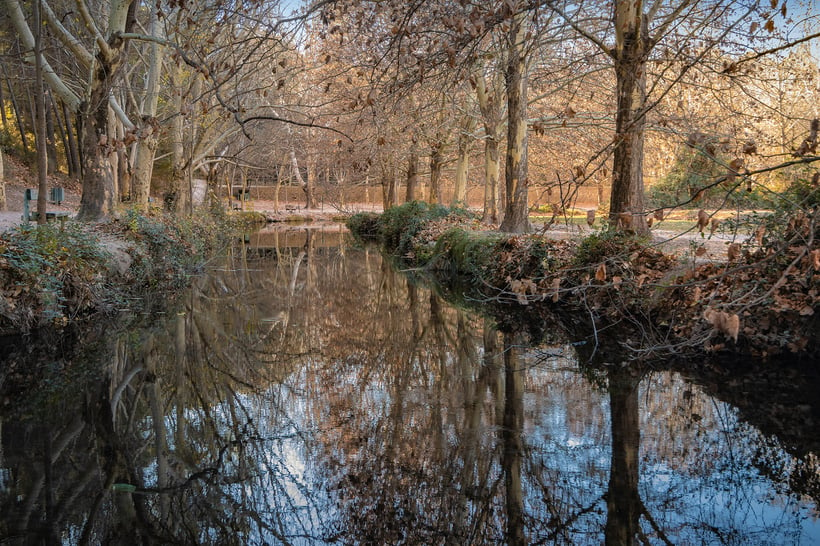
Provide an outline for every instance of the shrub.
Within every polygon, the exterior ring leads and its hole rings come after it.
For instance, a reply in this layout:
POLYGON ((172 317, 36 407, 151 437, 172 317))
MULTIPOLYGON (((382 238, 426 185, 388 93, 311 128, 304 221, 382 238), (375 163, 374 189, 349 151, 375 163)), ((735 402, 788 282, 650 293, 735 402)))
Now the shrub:
POLYGON ((449 208, 435 204, 431 205, 420 201, 412 201, 397 207, 390 208, 380 216, 380 233, 382 243, 393 252, 400 256, 406 256, 412 249, 413 239, 426 223, 446 217, 450 212, 449 208))

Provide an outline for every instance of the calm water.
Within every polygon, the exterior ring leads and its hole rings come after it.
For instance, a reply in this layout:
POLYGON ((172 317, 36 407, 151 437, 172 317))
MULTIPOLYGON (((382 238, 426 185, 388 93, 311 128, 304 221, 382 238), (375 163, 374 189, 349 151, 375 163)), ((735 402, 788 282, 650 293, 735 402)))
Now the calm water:
POLYGON ((500 332, 491 319, 449 305, 429 289, 411 284, 371 249, 354 248, 337 227, 326 231, 293 230, 255 235, 204 276, 164 314, 148 319, 146 328, 125 330, 104 324, 80 340, 49 339, 40 344, 8 343, 2 354, 2 451, 0 455, 0 541, 4 544, 516 544, 819 544, 818 379, 787 368, 766 368, 728 375, 724 368, 706 367, 696 374, 658 362, 636 369, 614 365, 589 365, 577 356, 572 340, 558 338, 533 347, 524 333, 500 332))

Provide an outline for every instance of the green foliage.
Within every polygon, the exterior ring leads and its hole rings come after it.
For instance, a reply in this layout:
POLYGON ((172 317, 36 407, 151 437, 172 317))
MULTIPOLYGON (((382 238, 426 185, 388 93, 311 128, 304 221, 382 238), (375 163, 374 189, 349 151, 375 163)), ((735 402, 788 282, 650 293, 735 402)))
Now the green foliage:
POLYGON ((413 201, 387 210, 380 216, 380 234, 382 243, 393 252, 402 257, 412 250, 414 236, 429 222, 446 217, 451 211, 447 207, 435 204, 431 205, 421 201, 413 201))
POLYGON ((0 300, 0 322, 8 323, 24 331, 34 327, 42 326, 49 323, 63 325, 72 317, 101 303, 106 287, 104 283, 100 282, 110 256, 100 245, 96 235, 75 225, 69 224, 62 230, 49 224, 42 226, 23 226, 0 235, 0 279, 4 288, 0 300))
POLYGON ((579 244, 576 250, 574 261, 577 265, 590 265, 599 263, 604 261, 608 258, 618 256, 632 249, 636 244, 641 242, 639 238, 632 234, 616 229, 607 228, 607 229, 593 233, 582 240, 579 244))
POLYGON ((763 238, 764 246, 777 247, 782 245, 798 243, 803 244, 809 239, 813 239, 815 248, 820 238, 820 218, 817 217, 820 212, 820 183, 811 179, 807 173, 806 177, 796 181, 774 199, 771 207, 772 213, 762 217, 760 223, 765 229, 765 234, 763 238))
POLYGON ((503 236, 496 234, 490 234, 468 230, 458 227, 453 227, 444 232, 438 239, 428 256, 416 256, 424 262, 436 256, 443 257, 442 262, 446 264, 453 274, 473 276, 476 283, 484 277, 493 259, 494 244, 503 236))
POLYGON ((120 222, 97 225, 69 223, 62 229, 50 224, 41 226, 31 225, 0 233, 0 330, 14 330, 24 332, 47 325, 64 326, 74 319, 94 312, 112 310, 127 301, 130 308, 139 301, 148 303, 146 296, 166 293, 186 285, 190 276, 208 258, 226 245, 234 231, 228 218, 205 215, 181 218, 145 216, 130 210, 120 222), (128 253, 133 261, 121 277, 102 238, 130 242, 128 253))
POLYGON ((374 240, 379 238, 380 230, 380 215, 373 213, 359 213, 349 217, 346 221, 346 225, 351 232, 356 236, 364 240, 374 240))
POLYGON ((190 274, 195 271, 206 258, 225 246, 234 230, 229 218, 224 215, 201 215, 177 217, 172 215, 146 216, 133 209, 126 212, 123 224, 125 231, 124 235, 138 246, 134 263, 131 268, 131 274, 136 284, 159 289, 178 288, 185 285, 190 274))
POLYGON ((750 193, 737 177, 734 181, 715 182, 729 172, 728 164, 732 159, 720 152, 720 144, 713 139, 707 139, 703 145, 702 149, 685 146, 681 148, 670 171, 659 181, 651 186, 646 193, 649 208, 661 208, 682 206, 693 208, 712 208, 737 207, 748 208, 761 206, 762 193, 755 188, 750 193))

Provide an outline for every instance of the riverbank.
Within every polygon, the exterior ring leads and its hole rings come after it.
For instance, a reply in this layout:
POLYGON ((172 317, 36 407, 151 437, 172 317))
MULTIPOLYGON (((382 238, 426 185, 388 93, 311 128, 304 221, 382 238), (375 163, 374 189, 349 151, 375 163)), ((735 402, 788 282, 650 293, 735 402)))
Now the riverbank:
POLYGON ((389 253, 400 259, 407 268, 430 275, 445 286, 458 284, 472 302, 526 309, 531 318, 540 313, 560 316, 586 331, 591 344, 596 346, 617 330, 616 343, 632 351, 636 358, 667 354, 727 353, 763 357, 788 354, 811 360, 820 356, 818 316, 820 312, 820 251, 813 231, 818 227, 804 215, 779 227, 780 219, 773 218, 769 236, 762 235, 727 245, 722 260, 709 259, 693 244, 691 253, 668 254, 655 240, 638 238, 618 231, 599 230, 577 240, 552 238, 545 234, 509 235, 488 230, 467 212, 413 202, 378 215, 364 213, 350 218, 349 229, 361 239, 378 240, 389 253))

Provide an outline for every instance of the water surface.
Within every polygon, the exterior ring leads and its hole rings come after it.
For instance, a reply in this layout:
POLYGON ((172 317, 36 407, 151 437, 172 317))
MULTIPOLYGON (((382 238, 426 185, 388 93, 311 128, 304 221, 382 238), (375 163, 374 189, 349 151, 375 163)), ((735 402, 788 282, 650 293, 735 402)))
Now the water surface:
POLYGON ((327 230, 289 229, 250 235, 158 316, 133 329, 101 324, 75 341, 64 337, 41 343, 9 342, 2 360, 2 451, 0 455, 0 539, 3 543, 224 544, 820 544, 817 378, 798 369, 768 366, 748 373, 748 365, 729 376, 720 366, 698 370, 656 362, 625 366, 587 363, 576 351, 577 340, 561 338, 559 331, 533 345, 524 328, 501 331, 492 319, 448 304, 434 291, 409 281, 373 249, 353 247, 339 226, 327 230))

